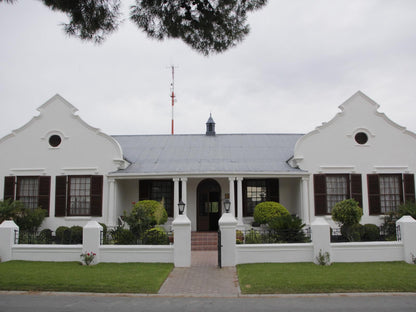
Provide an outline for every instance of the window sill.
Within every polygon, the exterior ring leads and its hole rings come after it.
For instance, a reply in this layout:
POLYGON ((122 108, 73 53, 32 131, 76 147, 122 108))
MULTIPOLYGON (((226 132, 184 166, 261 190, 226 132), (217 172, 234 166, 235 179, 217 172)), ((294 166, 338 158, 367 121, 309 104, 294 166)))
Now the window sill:
POLYGON ((67 221, 81 221, 90 220, 93 218, 90 216, 66 216, 65 219, 67 221))

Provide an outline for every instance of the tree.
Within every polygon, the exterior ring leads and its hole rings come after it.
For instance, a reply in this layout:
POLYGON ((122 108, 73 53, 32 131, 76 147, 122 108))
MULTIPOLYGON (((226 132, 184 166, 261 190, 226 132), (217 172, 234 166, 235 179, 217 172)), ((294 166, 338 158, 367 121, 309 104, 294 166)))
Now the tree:
MULTIPOLYGON (((135 4, 130 7, 130 19, 151 38, 162 40, 168 38, 180 39, 197 51, 205 55, 222 52, 242 41, 249 32, 249 26, 247 22, 247 13, 262 8, 268 0, 135 0, 135 4)), ((69 23, 64 24, 64 30, 68 35, 77 37, 83 40, 89 40, 100 43, 110 34, 117 29, 123 16, 120 11, 120 0, 41 0, 44 4, 53 10, 65 13, 69 19, 69 23)), ((0 0, 0 2, 13 3, 16 0, 0 0)))

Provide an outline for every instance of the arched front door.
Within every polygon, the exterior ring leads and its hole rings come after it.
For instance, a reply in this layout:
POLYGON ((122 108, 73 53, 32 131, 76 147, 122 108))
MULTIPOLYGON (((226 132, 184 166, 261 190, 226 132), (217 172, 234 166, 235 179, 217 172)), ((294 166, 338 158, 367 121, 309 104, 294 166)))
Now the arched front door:
POLYGON ((221 215, 221 189, 219 183, 212 179, 205 179, 199 183, 197 190, 197 205, 198 209, 197 216, 197 231, 214 231, 218 230, 218 221, 221 215))

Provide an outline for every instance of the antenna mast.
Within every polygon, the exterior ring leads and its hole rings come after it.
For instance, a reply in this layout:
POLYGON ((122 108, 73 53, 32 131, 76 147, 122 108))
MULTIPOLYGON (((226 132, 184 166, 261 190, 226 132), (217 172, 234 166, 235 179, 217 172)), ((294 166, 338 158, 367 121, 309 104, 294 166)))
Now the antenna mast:
POLYGON ((172 74, 171 91, 171 97, 172 113, 171 130, 171 134, 174 135, 174 104, 175 100, 174 87, 174 71, 175 67, 173 64, 171 67, 172 74))

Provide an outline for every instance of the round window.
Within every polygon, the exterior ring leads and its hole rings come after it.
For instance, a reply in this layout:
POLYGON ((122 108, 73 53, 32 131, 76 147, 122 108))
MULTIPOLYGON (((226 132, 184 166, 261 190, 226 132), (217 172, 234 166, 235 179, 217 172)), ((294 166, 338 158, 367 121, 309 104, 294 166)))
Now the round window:
POLYGON ((62 140, 60 136, 58 135, 52 135, 51 137, 50 135, 49 142, 50 146, 55 147, 59 146, 61 144, 62 140))
POLYGON ((357 143, 362 145, 367 143, 368 139, 368 138, 367 134, 363 132, 360 132, 355 135, 355 140, 357 143))

